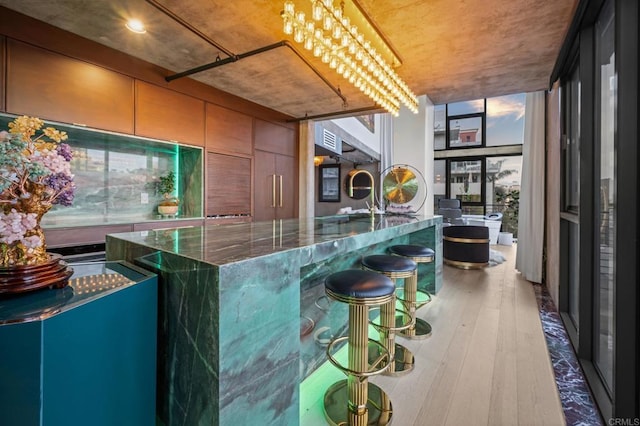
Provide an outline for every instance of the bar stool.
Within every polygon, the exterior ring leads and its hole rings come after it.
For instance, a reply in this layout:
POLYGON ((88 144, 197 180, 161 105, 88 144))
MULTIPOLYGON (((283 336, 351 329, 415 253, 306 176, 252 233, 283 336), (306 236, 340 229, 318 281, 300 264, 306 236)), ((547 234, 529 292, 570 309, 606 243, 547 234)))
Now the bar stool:
POLYGON ((348 335, 331 340, 326 350, 329 361, 347 375, 347 379, 335 383, 329 387, 324 396, 324 407, 325 417, 331 425, 353 425, 357 426, 376 425, 386 425, 391 421, 392 411, 391 401, 383 390, 368 381, 369 377, 383 372, 391 366, 389 352, 381 343, 368 338, 369 307, 389 303, 395 293, 395 286, 392 280, 385 276, 371 271, 359 270, 346 270, 329 275, 325 280, 325 291, 329 298, 349 304, 349 320, 348 335), (336 360, 332 353, 334 345, 347 340, 348 364, 346 368, 336 360), (371 352, 379 355, 373 360, 368 359, 371 352), (372 345, 376 350, 369 350, 372 345))
MULTIPOLYGON (((397 296, 402 303, 405 309, 409 311, 410 316, 414 323, 414 326, 400 332, 404 336, 413 339, 423 339, 429 337, 432 331, 432 327, 428 322, 416 317, 416 310, 430 301, 431 297, 428 293, 417 289, 417 271, 415 277, 406 279, 404 288, 397 296)), ((435 257, 435 251, 427 247, 419 245, 393 245, 388 250, 393 254, 411 259, 417 263, 430 263, 434 261, 435 257)))
MULTIPOLYGON (((395 342, 395 333, 409 329, 414 323, 409 313, 404 311, 397 311, 401 314, 396 316, 396 299, 395 294, 390 301, 380 307, 380 324, 371 323, 379 332, 381 341, 390 354, 390 358, 394 361, 389 368, 382 374, 398 376, 407 373, 414 368, 414 357, 410 350, 395 342)), ((395 284, 397 279, 406 279, 415 278, 417 271, 417 263, 408 258, 389 255, 371 255, 363 258, 361 263, 365 269, 383 274, 390 278, 395 284)))

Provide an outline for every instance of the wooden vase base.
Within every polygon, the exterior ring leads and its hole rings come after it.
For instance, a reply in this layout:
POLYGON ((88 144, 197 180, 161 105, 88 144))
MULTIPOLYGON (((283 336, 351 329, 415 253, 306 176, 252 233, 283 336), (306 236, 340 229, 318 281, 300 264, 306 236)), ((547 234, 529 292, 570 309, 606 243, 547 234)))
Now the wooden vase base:
POLYGON ((47 287, 52 288, 62 288, 66 286, 73 273, 73 269, 64 262, 61 255, 57 254, 49 254, 49 261, 35 265, 21 265, 9 267, 0 267, 0 295, 7 294, 16 294, 36 290, 47 287))

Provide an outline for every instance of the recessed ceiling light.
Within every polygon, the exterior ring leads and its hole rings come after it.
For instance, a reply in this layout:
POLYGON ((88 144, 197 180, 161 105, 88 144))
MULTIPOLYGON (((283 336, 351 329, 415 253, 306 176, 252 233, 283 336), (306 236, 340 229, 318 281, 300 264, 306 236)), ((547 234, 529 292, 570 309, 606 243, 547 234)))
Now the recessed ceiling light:
POLYGON ((140 20, 136 19, 131 19, 126 23, 126 27, 131 31, 139 34, 143 34, 146 33, 146 29, 144 25, 140 20))

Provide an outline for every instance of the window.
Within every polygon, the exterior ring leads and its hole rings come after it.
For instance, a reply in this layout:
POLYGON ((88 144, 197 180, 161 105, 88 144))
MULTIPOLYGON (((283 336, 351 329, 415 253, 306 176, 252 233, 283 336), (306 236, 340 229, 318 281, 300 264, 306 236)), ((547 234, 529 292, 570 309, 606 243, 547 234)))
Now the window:
POLYGON ((449 139, 448 143, 449 148, 465 148, 482 146, 484 125, 484 119, 482 113, 481 115, 465 116, 449 116, 448 120, 449 130, 449 139))
POLYGON ((457 198, 461 200, 464 214, 488 214, 494 212, 508 213, 507 224, 508 230, 517 236, 517 218, 524 133, 525 94, 515 94, 504 96, 434 106, 434 138, 435 162, 438 190, 434 192, 435 212, 440 198, 457 198))
POLYGON ((447 178, 446 171, 446 160, 434 160, 434 183, 433 187, 434 201, 434 211, 437 212, 438 210, 439 200, 446 197, 447 178))
POLYGON ((466 101, 460 102, 447 104, 447 112, 449 116, 456 115, 463 115, 479 113, 485 113, 485 104, 484 99, 479 99, 477 100, 466 101))
POLYGON ((434 150, 442 150, 446 149, 446 139, 445 135, 446 129, 446 105, 436 105, 434 109, 434 150))
POLYGON ((517 234, 517 230, 519 203, 522 162, 522 156, 505 156, 501 157, 486 157, 486 177, 485 181, 486 189, 486 214, 497 212, 503 214, 502 227, 503 231, 517 234))
POLYGON ((571 74, 570 78, 563 87, 563 102, 564 114, 563 145, 562 143, 563 155, 563 210, 576 213, 579 211, 580 189, 580 117, 581 113, 580 108, 581 94, 580 71, 577 66, 571 74))
POLYGON ((596 276, 597 290, 595 300, 594 325, 594 364, 610 393, 613 388, 613 349, 615 338, 613 326, 614 314, 613 306, 616 283, 616 238, 617 196, 616 192, 617 180, 615 125, 617 94, 614 6, 613 1, 607 1, 595 26, 596 33, 595 42, 596 61, 595 78, 596 85, 595 132, 597 158, 595 186, 596 212, 595 218, 599 224, 599 231, 596 239, 599 243, 599 260, 596 264, 599 272, 596 276))
POLYGON ((482 172, 482 160, 474 160, 472 161, 449 161, 449 173, 452 178, 452 182, 449 189, 450 198, 458 198, 464 203, 479 203, 482 199, 482 186, 478 182, 482 172))
POLYGON ((487 112, 486 116, 487 126, 486 132, 487 136, 486 146, 499 146, 523 144, 524 132, 525 93, 491 98, 487 98, 487 112))

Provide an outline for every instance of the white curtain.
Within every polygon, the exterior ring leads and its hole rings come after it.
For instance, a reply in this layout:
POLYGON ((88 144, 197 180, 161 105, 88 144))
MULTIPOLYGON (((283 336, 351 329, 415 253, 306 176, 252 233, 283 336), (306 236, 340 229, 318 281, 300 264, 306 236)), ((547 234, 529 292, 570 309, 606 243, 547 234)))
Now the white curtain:
POLYGON ((541 283, 542 279, 544 220, 545 149, 545 92, 526 93, 523 157, 518 225, 518 238, 516 262, 516 269, 529 281, 541 283))

